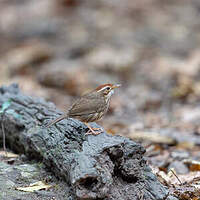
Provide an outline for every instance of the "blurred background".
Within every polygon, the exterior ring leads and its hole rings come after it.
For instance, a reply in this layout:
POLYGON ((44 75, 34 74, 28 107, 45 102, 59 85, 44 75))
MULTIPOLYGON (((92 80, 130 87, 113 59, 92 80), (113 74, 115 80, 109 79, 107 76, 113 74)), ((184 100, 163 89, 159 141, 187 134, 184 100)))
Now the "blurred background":
MULTIPOLYGON (((103 120, 99 123, 111 134, 120 134, 141 142, 146 147, 149 154, 149 161, 154 165, 164 167, 172 165, 174 160, 178 157, 200 159, 200 129, 200 19, 200 0, 194 0, 141 0, 100 0, 96 1, 88 0, 0 0, 0 85, 7 85, 14 82, 18 83, 20 88, 27 94, 44 98, 55 103, 64 112, 76 98, 87 91, 105 83, 122 83, 122 88, 118 89, 112 99, 110 110, 103 120), (172 158, 164 163, 163 158, 172 158), (179 149, 186 154, 180 153, 179 149), (178 154, 171 154, 178 151, 178 154)), ((188 173, 188 165, 182 163, 181 173, 188 173)))

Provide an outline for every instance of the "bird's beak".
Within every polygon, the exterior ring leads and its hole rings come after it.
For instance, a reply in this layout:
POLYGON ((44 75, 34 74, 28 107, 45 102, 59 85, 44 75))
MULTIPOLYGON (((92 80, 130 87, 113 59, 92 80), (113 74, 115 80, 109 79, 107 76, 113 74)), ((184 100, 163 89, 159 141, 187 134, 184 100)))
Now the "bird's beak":
POLYGON ((121 84, 117 84, 115 85, 112 86, 113 89, 121 87, 121 84))

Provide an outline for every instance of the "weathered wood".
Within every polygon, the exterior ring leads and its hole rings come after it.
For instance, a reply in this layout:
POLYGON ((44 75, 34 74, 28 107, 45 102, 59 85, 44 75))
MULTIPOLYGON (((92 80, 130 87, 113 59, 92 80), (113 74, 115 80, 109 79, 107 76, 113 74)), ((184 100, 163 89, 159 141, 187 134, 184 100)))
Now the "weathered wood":
MULTIPOLYGON (((86 136, 87 127, 79 121, 72 119, 64 120, 46 130, 45 126, 48 122, 61 114, 52 103, 47 102, 42 99, 30 97, 22 94, 15 84, 8 87, 0 87, 0 105, 6 102, 10 99, 12 103, 8 109, 13 109, 18 115, 13 115, 12 112, 6 112, 3 118, 0 122, 4 124, 7 144, 13 150, 19 153, 25 153, 28 157, 41 160, 59 177, 63 178, 69 183, 73 190, 75 199, 97 199, 114 200, 118 199, 123 200, 137 200, 141 199, 148 200, 156 200, 171 199, 168 197, 168 190, 162 185, 158 181, 156 177, 151 171, 143 157, 145 150, 141 145, 136 143, 129 139, 119 136, 113 136, 103 133, 96 136, 90 135, 86 136)), ((2 141, 2 135, 0 130, 0 138, 2 141)), ((92 126, 97 126, 94 122, 92 126)))

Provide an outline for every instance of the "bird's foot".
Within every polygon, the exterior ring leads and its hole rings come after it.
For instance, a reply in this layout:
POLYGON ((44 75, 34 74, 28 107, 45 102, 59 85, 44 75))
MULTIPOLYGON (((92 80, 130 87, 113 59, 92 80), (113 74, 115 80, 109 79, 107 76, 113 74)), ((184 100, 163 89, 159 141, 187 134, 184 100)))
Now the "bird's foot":
POLYGON ((97 135, 103 132, 103 129, 101 128, 93 128, 87 124, 88 129, 89 129, 87 133, 85 134, 88 135, 97 135))

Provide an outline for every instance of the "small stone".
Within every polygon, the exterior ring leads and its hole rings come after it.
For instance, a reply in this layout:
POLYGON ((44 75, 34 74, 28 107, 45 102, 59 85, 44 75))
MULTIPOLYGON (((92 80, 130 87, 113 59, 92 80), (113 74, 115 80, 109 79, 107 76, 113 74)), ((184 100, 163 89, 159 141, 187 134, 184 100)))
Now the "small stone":
POLYGON ((91 52, 86 58, 86 59, 90 66, 94 67, 97 69, 108 72, 123 73, 127 74, 126 73, 130 72, 135 61, 135 53, 134 51, 130 49, 124 50, 117 50, 109 47, 103 46, 91 52))
POLYGON ((45 44, 40 43, 42 42, 36 41, 29 41, 29 43, 25 44, 20 47, 16 48, 15 49, 8 52, 3 61, 4 65, 6 65, 9 69, 9 73, 12 75, 16 75, 16 73, 25 73, 28 67, 35 65, 37 63, 41 63, 45 61, 51 57, 52 53, 48 46, 45 44))
POLYGON ((172 167, 176 172, 178 174, 187 174, 189 171, 188 167, 182 162, 180 161, 176 161, 172 162, 169 166, 168 169, 169 171, 172 167))
POLYGON ((189 152, 183 151, 175 151, 171 153, 171 156, 172 158, 178 160, 176 159, 181 160, 188 158, 189 158, 190 155, 189 152))

